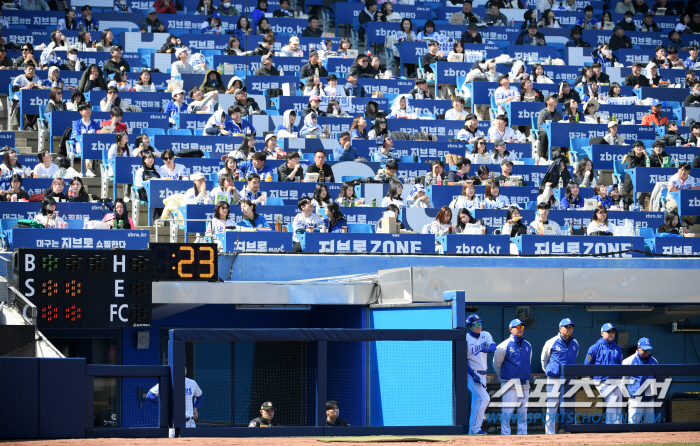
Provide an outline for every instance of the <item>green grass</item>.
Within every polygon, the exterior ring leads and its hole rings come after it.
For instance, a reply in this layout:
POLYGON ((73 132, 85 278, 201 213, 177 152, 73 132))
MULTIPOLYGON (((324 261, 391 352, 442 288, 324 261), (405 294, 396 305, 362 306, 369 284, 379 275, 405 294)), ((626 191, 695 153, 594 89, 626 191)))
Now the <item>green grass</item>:
POLYGON ((453 441, 455 438, 439 437, 441 438, 434 437, 412 436, 399 436, 383 435, 381 436, 367 436, 345 437, 327 437, 317 438, 318 441, 330 443, 331 442, 365 443, 375 443, 398 442, 444 442, 453 441))

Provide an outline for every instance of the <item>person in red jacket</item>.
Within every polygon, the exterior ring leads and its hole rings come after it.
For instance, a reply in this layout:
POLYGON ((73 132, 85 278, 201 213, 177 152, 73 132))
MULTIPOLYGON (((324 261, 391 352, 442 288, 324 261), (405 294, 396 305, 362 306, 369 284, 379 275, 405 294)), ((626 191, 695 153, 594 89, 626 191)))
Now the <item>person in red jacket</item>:
POLYGON ((174 2, 170 0, 156 0, 153 5, 156 10, 158 14, 176 14, 177 12, 174 2))
POLYGON ((661 108, 662 104, 658 99, 654 99, 651 104, 651 113, 644 115, 642 121, 641 125, 652 125, 661 126, 666 124, 669 122, 668 118, 661 113, 661 108))

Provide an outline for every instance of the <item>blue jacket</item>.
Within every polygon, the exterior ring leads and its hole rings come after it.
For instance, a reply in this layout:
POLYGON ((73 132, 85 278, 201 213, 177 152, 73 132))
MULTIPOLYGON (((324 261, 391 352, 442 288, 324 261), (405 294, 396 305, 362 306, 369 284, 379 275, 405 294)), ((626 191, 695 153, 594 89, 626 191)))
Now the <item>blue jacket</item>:
POLYGON ((598 205, 602 205, 605 209, 609 209, 614 204, 612 198, 608 195, 604 198, 606 199, 601 199, 600 195, 596 195, 598 205))
MULTIPOLYGON (((283 130, 287 130, 287 128, 283 125, 285 124, 281 124, 277 126, 274 131, 274 134, 277 135, 279 131, 283 130)), ((292 132, 294 133, 298 133, 299 131, 299 127, 295 125, 293 125, 292 128, 292 132)))
POLYGON ((86 25, 85 19, 81 18, 80 19, 76 19, 76 30, 82 30, 95 31, 99 30, 99 22, 93 15, 91 21, 89 25, 86 25))
POLYGON ((83 134, 90 133, 97 133, 100 129, 100 125, 95 121, 91 119, 89 123, 86 125, 81 118, 73 123, 73 128, 70 139, 76 141, 78 136, 83 134))
MULTIPOLYGON (((614 341, 608 342, 601 337, 594 345, 589 348, 584 364, 587 365, 591 364, 614 365, 620 365, 622 360, 622 350, 614 341)), ((594 376, 594 379, 599 379, 603 381, 607 379, 618 379, 622 377, 618 376, 594 376)))
POLYGON ((240 221, 239 225, 244 228, 248 228, 269 227, 266 219, 264 215, 258 214, 253 223, 245 218, 240 221))
MULTIPOLYGON (((637 352, 634 355, 627 358, 623 361, 623 364, 630 365, 653 365, 658 364, 657 360, 651 355, 646 358, 642 358, 637 352)), ((634 381, 626 386, 629 393, 630 397, 638 396, 640 395, 635 395, 636 393, 647 379, 654 379, 654 376, 630 376, 629 378, 634 381)), ((651 401, 651 396, 644 396, 643 401, 651 401)))
POLYGON ((166 106, 164 112, 169 118, 173 118, 177 115, 181 113, 186 113, 188 104, 184 101, 179 108, 174 101, 170 101, 166 106))
POLYGON ((251 159, 246 161, 242 162, 237 165, 240 170, 242 177, 248 177, 251 173, 256 173, 261 176, 261 181, 264 181, 267 175, 268 171, 274 180, 275 176, 272 168, 266 163, 260 171, 254 167, 251 159))
POLYGON ((518 379, 522 385, 529 383, 531 372, 531 366, 532 348, 530 343, 523 338, 517 339, 513 334, 497 346, 493 361, 494 369, 499 376, 502 384, 512 379, 518 379))
POLYGON ((543 348, 541 359, 542 361, 542 367, 548 377, 557 378, 561 377, 561 365, 571 365, 576 363, 577 356, 579 352, 579 343, 572 337, 567 341, 561 335, 557 335, 546 342, 543 348))
POLYGON ((248 120, 242 119, 240 125, 235 123, 232 119, 227 119, 225 123, 225 129, 230 132, 234 133, 249 134, 255 134, 256 130, 248 120))
POLYGON ((333 149, 334 161, 354 161, 358 156, 357 150, 352 146, 346 150, 343 146, 339 145, 333 149))
POLYGON ((584 205, 584 201, 582 197, 579 195, 578 197, 574 198, 573 197, 571 202, 569 202, 568 198, 565 197, 561 202, 561 207, 563 210, 576 209, 583 209, 584 205))
POLYGON ((330 233, 340 233, 342 232, 342 228, 343 226, 347 227, 348 226, 347 221, 343 218, 342 218, 337 221, 330 228, 329 226, 330 224, 328 219, 324 220, 324 224, 330 233))
POLYGON ((347 95, 347 96, 356 97, 365 97, 365 92, 364 88, 357 84, 354 86, 348 82, 344 86, 345 91, 347 95))

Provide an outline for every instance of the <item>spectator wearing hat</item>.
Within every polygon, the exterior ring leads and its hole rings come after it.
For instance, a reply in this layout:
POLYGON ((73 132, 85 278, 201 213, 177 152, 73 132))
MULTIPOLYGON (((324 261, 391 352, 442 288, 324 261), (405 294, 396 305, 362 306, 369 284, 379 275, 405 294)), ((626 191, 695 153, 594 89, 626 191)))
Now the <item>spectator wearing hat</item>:
POLYGON ((626 11, 622 20, 616 24, 619 26, 624 30, 627 31, 636 31, 637 29, 633 19, 634 15, 635 14, 631 11, 626 11))
POLYGON ((685 78, 685 82, 683 86, 683 88, 691 89, 693 84, 697 81, 698 81, 696 73, 693 69, 690 69, 686 71, 685 78))
POLYGON ((594 9, 589 3, 584 9, 584 16, 577 19, 576 25, 584 29, 599 29, 599 23, 597 19, 593 15, 594 9))
POLYGON ((470 23, 468 26, 468 30, 463 33, 461 37, 462 44, 465 45, 471 43, 482 44, 482 35, 478 32, 478 28, 476 23, 470 23))
POLYGON ((365 91, 363 87, 357 84, 358 77, 357 73, 352 71, 348 71, 346 75, 346 83, 343 87, 347 97, 365 97, 365 91))
MULTIPOLYGON (((495 177, 496 184, 503 184, 508 182, 508 180, 512 174, 512 170, 513 164, 512 160, 508 158, 502 158, 499 162, 500 167, 501 171, 501 174, 495 177)), ((506 143, 499 139, 500 144, 505 148, 506 143)))
POLYGON ((187 47, 180 47, 175 50, 175 54, 178 60, 172 63, 171 68, 171 75, 175 76, 183 74, 191 74, 196 73, 194 69, 188 62, 189 53, 187 47))
POLYGON ((75 48, 73 48, 68 51, 67 56, 67 60, 60 65, 60 71, 83 71, 85 67, 78 58, 78 50, 75 48))
POLYGON ((661 113, 662 102, 657 99, 653 99, 651 103, 651 112, 643 117, 641 125, 653 125, 661 126, 667 124, 669 121, 667 117, 661 113))
MULTIPOLYGON (((669 121, 666 125, 666 133, 657 139, 654 144, 663 144, 662 148, 663 150, 663 146, 676 146, 680 144, 682 146, 686 145, 686 141, 678 134, 678 124, 674 121, 669 121)), ((655 158, 650 155, 650 159, 654 162, 655 158)), ((666 154, 662 156, 669 156, 666 154)), ((661 167, 660 165, 657 167, 661 167)))
POLYGON ((103 66, 103 71, 106 75, 110 75, 118 72, 122 70, 122 68, 128 72, 130 71, 130 67, 128 63, 122 58, 122 47, 118 45, 111 46, 110 52, 111 58, 106 61, 103 66))
POLYGON ((604 138, 607 143, 611 145, 626 145, 623 137, 617 134, 619 127, 618 123, 615 121, 609 121, 608 124, 608 134, 605 135, 604 138))
POLYGON ((303 57, 303 52, 299 45, 300 45, 300 39, 296 36, 291 36, 287 45, 283 46, 280 52, 280 57, 303 57))
POLYGON ((185 101, 185 91, 182 89, 175 89, 172 93, 172 100, 166 106, 164 112, 166 114, 171 118, 173 118, 177 115, 181 113, 186 113, 188 105, 185 101))
POLYGON ((314 15, 310 15, 308 19, 308 26, 302 32, 302 37, 311 37, 318 38, 322 37, 323 31, 319 26, 319 22, 318 18, 314 15))
POLYGON ((221 13, 217 11, 214 11, 211 17, 210 17, 203 22, 201 26, 201 34, 221 34, 223 30, 221 19, 221 13))
POLYGON ((321 100, 319 96, 315 95, 309 97, 309 101, 307 107, 303 111, 301 117, 303 122, 306 115, 312 112, 318 117, 325 117, 326 113, 320 109, 321 100))
POLYGON ((661 30, 657 24, 653 20, 653 15, 650 11, 644 14, 642 22, 640 26, 640 31, 653 32, 661 32, 661 30))
POLYGON ((566 47, 590 47, 591 45, 587 42, 581 38, 582 32, 582 28, 578 26, 574 26, 572 29, 570 34, 571 38, 566 44, 566 47))
POLYGON ((642 75, 642 63, 636 61, 632 68, 632 73, 625 78, 625 86, 630 86, 636 89, 642 87, 650 87, 649 79, 642 75))
POLYGON ((610 37, 609 44, 612 51, 617 51, 621 49, 629 49, 634 48, 630 38, 626 36, 623 28, 618 25, 613 28, 613 36, 610 37))
POLYGON ((268 75, 275 76, 279 76, 280 74, 276 67, 273 66, 272 56, 268 54, 261 56, 261 60, 262 64, 254 73, 255 75, 268 76, 268 75))
POLYGON ((241 116, 246 116, 250 114, 252 108, 252 112, 260 111, 259 106, 255 100, 247 97, 247 88, 243 87, 234 91, 234 97, 236 101, 234 105, 241 107, 241 116))
POLYGON ((140 32, 149 32, 149 27, 151 32, 167 32, 167 31, 163 22, 157 18, 157 13, 156 8, 152 7, 148 9, 146 17, 140 23, 140 32))
POLYGON ((358 157, 357 150, 352 146, 349 132, 342 132, 339 136, 338 140, 340 144, 333 149, 334 161, 354 161, 358 157))
MULTIPOLYGON (((473 24, 475 25, 481 21, 480 17, 472 12, 473 5, 472 4, 472 0, 465 0, 463 4, 461 12, 453 13, 449 24, 456 25, 469 25, 473 24)), ((464 42, 464 38, 462 38, 463 44, 464 42)))
POLYGON ((310 51, 309 56, 309 62, 302 67, 301 72, 300 79, 305 80, 312 77, 317 73, 320 79, 328 76, 326 68, 321 65, 317 51, 310 51))
POLYGON ((516 40, 515 45, 546 45, 545 37, 542 33, 538 32, 538 27, 536 23, 531 22, 528 26, 527 31, 521 32, 516 40))
POLYGON ((439 51, 439 45, 437 41, 431 40, 428 45, 429 47, 429 52, 424 55, 421 62, 422 67, 426 73, 432 73, 432 70, 429 65, 438 61, 447 61, 447 57, 444 57, 443 52, 439 51))
POLYGON ((432 95, 430 91, 426 79, 418 79, 414 82, 416 83, 416 88, 412 89, 409 93, 413 99, 435 99, 434 95, 432 95))
MULTIPOLYGON (((682 36, 677 30, 673 29, 674 30, 669 31, 667 39, 663 43, 667 48, 672 46, 679 50, 687 50, 688 45, 684 42, 682 36)), ((700 32, 700 28, 699 30, 695 32, 700 32)))

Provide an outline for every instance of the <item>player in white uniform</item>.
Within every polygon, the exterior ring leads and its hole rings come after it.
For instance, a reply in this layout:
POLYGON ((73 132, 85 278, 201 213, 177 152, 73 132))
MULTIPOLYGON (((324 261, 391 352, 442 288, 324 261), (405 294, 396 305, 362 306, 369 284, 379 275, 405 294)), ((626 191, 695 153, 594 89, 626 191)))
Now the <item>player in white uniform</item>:
MULTIPOLYGON (((185 397, 186 419, 186 428, 196 428, 195 420, 198 418, 198 407, 200 406, 202 399, 202 391, 195 381, 186 377, 185 380, 185 397)), ((159 384, 157 384, 150 389, 146 398, 155 403, 158 403, 159 395, 159 384)), ((185 374, 187 373, 187 369, 185 367, 185 374)))
POLYGON ((469 330, 466 337, 469 349, 468 378, 468 386, 472 396, 471 410, 470 415, 470 435, 487 435, 481 428, 486 409, 490 401, 490 397, 486 389, 486 379, 487 361, 488 353, 496 351, 496 346, 490 333, 482 331, 482 321, 477 314, 467 316, 466 323, 469 330))

